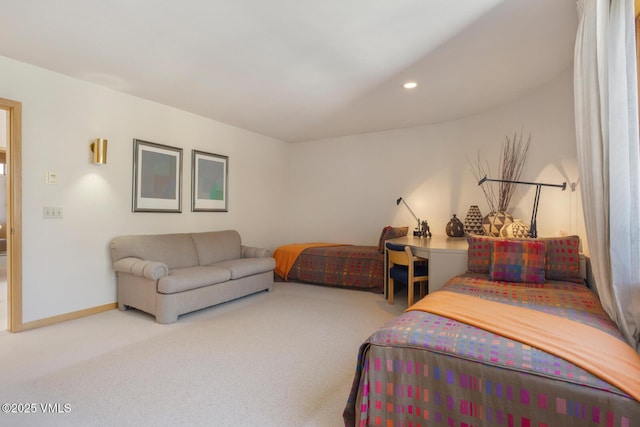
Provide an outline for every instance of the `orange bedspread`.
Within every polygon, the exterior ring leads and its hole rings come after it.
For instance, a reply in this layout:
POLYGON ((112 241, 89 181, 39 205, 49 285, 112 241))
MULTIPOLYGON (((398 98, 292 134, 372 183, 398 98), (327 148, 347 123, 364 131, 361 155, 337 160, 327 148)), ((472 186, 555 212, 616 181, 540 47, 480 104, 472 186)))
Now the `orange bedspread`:
POLYGON ((640 402, 640 356, 628 345, 615 337, 584 324, 542 312, 521 307, 508 305, 476 297, 442 290, 429 295, 406 310, 419 310, 450 318, 532 346, 562 358, 588 371, 624 391, 640 402))
POLYGON ((314 242, 310 243, 296 243, 278 247, 274 252, 273 256, 276 262, 275 273, 279 276, 286 280, 291 269, 297 258, 302 251, 308 248, 315 247, 342 246, 345 244, 341 244, 318 242, 314 242))

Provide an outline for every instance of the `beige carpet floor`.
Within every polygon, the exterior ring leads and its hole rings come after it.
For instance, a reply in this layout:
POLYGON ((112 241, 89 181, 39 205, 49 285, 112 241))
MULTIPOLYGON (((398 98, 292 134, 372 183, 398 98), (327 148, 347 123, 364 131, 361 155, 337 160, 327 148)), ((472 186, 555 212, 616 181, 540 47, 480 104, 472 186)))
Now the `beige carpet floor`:
POLYGON ((157 325, 150 316, 134 310, 125 312, 113 311, 17 334, 0 333, 0 403, 24 405, 10 409, 30 409, 33 413, 0 413, 0 425, 27 426, 342 426, 342 414, 351 385, 359 346, 377 327, 401 313, 406 306, 406 299, 397 294, 395 305, 389 305, 380 294, 289 283, 276 283, 273 292, 265 292, 180 317, 175 325, 157 325))

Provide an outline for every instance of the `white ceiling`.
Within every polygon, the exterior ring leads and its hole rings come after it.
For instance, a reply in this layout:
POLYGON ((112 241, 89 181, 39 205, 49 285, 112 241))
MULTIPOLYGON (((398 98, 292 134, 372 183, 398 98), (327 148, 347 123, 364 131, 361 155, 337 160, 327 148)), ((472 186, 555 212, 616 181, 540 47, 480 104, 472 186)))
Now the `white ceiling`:
POLYGON ((131 0, 0 0, 0 55, 22 61, 194 113, 278 139, 292 142, 422 125, 463 117, 504 104, 536 89, 571 66, 577 25, 575 0, 131 0), (411 91, 402 88, 403 82, 414 79, 420 86, 411 91))

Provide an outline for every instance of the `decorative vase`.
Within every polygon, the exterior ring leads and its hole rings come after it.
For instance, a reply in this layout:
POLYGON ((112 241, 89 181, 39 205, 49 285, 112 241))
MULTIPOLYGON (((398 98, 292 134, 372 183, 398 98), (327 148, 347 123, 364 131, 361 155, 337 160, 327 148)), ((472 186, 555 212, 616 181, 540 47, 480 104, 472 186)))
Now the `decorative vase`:
POLYGON ((480 211, 479 207, 476 205, 471 205, 468 211, 464 221, 464 233, 469 234, 475 234, 480 235, 484 234, 483 229, 483 216, 480 211))
POLYGON ((456 217, 456 214, 453 214, 453 216, 446 226, 446 234, 450 237, 464 237, 464 226, 462 222, 456 217))
POLYGON ((520 219, 514 219, 513 222, 503 227, 500 232, 500 237, 524 238, 529 236, 530 229, 528 225, 527 225, 520 219))
POLYGON ((484 217, 482 226, 485 235, 499 237, 501 231, 503 227, 507 226, 513 222, 513 216, 509 213, 505 211, 499 211, 497 212, 492 212, 484 217))

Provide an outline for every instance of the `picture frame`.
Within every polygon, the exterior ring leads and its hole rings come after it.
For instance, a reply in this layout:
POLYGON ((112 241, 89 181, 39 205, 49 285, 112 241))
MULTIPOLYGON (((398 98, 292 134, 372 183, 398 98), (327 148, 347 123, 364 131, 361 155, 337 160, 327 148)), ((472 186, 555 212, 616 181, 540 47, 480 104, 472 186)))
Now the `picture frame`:
POLYGON ((197 150, 192 150, 192 203, 191 210, 195 212, 228 212, 228 179, 229 157, 224 155, 215 154, 197 150))
POLYGON ((178 148, 138 139, 133 139, 133 184, 132 211, 137 212, 159 212, 182 213, 182 148, 178 148))

